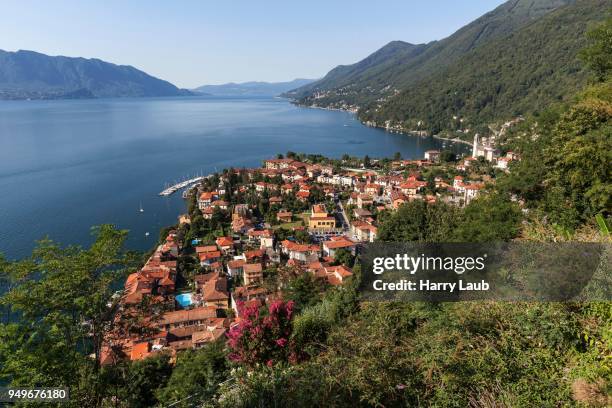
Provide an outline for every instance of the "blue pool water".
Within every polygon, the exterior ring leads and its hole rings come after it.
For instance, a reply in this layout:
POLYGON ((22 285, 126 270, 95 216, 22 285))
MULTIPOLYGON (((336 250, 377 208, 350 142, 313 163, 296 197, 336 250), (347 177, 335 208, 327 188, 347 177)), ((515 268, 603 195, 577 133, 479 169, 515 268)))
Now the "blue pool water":
POLYGON ((184 308, 190 306, 192 303, 192 294, 190 293, 184 293, 176 296, 176 300, 179 304, 180 306, 184 308))

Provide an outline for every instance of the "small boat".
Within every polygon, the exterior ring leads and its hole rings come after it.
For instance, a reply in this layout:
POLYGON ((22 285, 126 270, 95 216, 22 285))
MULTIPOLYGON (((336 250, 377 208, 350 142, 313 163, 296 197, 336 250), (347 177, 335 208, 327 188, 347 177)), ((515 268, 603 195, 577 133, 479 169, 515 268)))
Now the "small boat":
POLYGON ((142 212, 140 213, 144 212, 144 210, 142 206, 142 202, 140 202, 139 212, 142 212))
POLYGON ((149 232, 145 232, 145 236, 149 236, 149 232))

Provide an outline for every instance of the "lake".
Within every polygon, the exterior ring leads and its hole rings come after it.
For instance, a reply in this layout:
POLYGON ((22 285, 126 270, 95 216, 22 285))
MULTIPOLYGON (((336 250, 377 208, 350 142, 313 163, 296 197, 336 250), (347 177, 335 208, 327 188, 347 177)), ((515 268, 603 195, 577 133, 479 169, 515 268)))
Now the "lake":
MULTIPOLYGON (((285 100, 274 98, 181 97, 177 98, 148 98, 47 101, 0 101, 0 252, 10 259, 27 256, 39 238, 47 236, 60 243, 86 245, 91 242, 90 226, 111 223, 130 230, 127 246, 133 249, 147 250, 156 242, 160 227, 176 223, 177 217, 186 208, 179 192, 168 198, 157 196, 165 185, 196 174, 205 174, 233 166, 259 166, 263 160, 290 151, 321 154, 338 158, 344 154, 375 157, 391 156, 398 151, 406 158, 421 158, 427 149, 441 148, 442 140, 395 134, 363 126, 349 113, 296 107, 285 100), (141 202, 145 212, 139 213, 141 202)), ((456 151, 465 151, 465 146, 450 144, 456 151)))

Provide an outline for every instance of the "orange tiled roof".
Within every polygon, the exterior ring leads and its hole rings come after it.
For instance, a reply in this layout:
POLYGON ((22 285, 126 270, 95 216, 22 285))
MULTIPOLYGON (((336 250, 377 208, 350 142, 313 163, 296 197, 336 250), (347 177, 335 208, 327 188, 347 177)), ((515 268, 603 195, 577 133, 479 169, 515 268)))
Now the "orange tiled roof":
POLYGON ((220 237, 216 239, 216 242, 219 247, 232 246, 233 246, 234 243, 232 238, 230 237, 220 237))

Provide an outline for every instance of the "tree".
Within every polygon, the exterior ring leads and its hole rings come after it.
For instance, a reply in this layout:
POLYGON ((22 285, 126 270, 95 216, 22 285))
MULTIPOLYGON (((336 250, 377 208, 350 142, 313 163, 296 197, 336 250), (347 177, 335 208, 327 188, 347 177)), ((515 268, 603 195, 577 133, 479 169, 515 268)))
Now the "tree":
POLYGON ((352 267, 355 261, 355 256, 348 250, 344 248, 339 248, 336 252, 334 259, 337 264, 341 265, 345 265, 349 267, 349 268, 352 267))
POLYGON ((550 178, 558 187, 564 196, 563 200, 580 215, 582 219, 589 218, 600 212, 608 212, 612 206, 612 179, 610 163, 612 162, 612 105, 610 101, 592 98, 588 98, 574 106, 562 117, 553 133, 551 146, 547 151, 547 164, 551 167, 550 178))
POLYGON ((223 344, 219 342, 213 342, 197 350, 189 350, 179 353, 176 364, 166 385, 158 390, 157 395, 158 399, 162 404, 167 405, 181 400, 185 400, 182 404, 174 405, 178 408, 183 407, 192 407, 195 403, 204 401, 213 397, 216 393, 220 383, 226 379, 228 374, 228 363, 223 344))
POLYGON ((308 244, 312 242, 312 238, 308 232, 304 230, 300 229, 301 230, 296 230, 294 234, 296 240, 297 240, 301 243, 308 244))
POLYGON ((124 379, 125 393, 123 397, 130 407, 139 408, 144 408, 154 406, 158 403, 156 396, 156 391, 163 389, 166 385, 172 373, 172 366, 170 362, 170 357, 168 353, 158 353, 154 355, 143 360, 137 361, 131 364, 127 372, 127 378, 124 379))
POLYGON ((365 168, 369 168, 371 165, 371 160, 369 156, 367 154, 364 158, 363 163, 363 165, 365 168))
POLYGON ((589 46, 584 48, 579 55, 586 64, 594 73, 596 80, 602 82, 609 78, 612 71, 612 18, 608 18, 605 22, 587 33, 587 38, 589 41, 589 46))
POLYGON ((474 242, 507 241, 517 236, 520 229, 520 224, 522 217, 521 212, 517 204, 510 201, 506 195, 498 193, 490 193, 477 198, 468 205, 463 212, 462 216, 458 219, 456 227, 452 235, 453 241, 464 242, 474 242))
POLYGON ((40 241, 30 258, 3 265, 4 275, 10 282, 10 289, 0 299, 0 304, 19 319, 0 324, 0 380, 16 386, 70 386, 73 403, 82 406, 94 406, 100 403, 103 389, 100 385, 100 358, 104 334, 115 322, 118 299, 113 297, 114 291, 113 284, 139 262, 135 255, 122 250, 128 232, 104 225, 93 229, 95 241, 88 249, 72 246, 62 248, 48 239, 40 241))
POLYGON ((440 154, 440 160, 447 163, 456 161, 456 154, 453 152, 449 150, 443 150, 440 154))
POLYGON ((422 241, 428 242, 435 241, 440 242, 450 235, 455 221, 456 211, 447 205, 442 203, 437 203, 433 205, 429 205, 421 200, 405 203, 394 213, 381 217, 381 223, 378 235, 379 240, 388 242, 392 241, 399 242, 422 241))
POLYGON ((298 312, 311 305, 317 303, 320 297, 320 294, 324 287, 311 273, 301 273, 300 275, 290 280, 283 292, 283 296, 285 299, 293 301, 296 312, 298 312))

